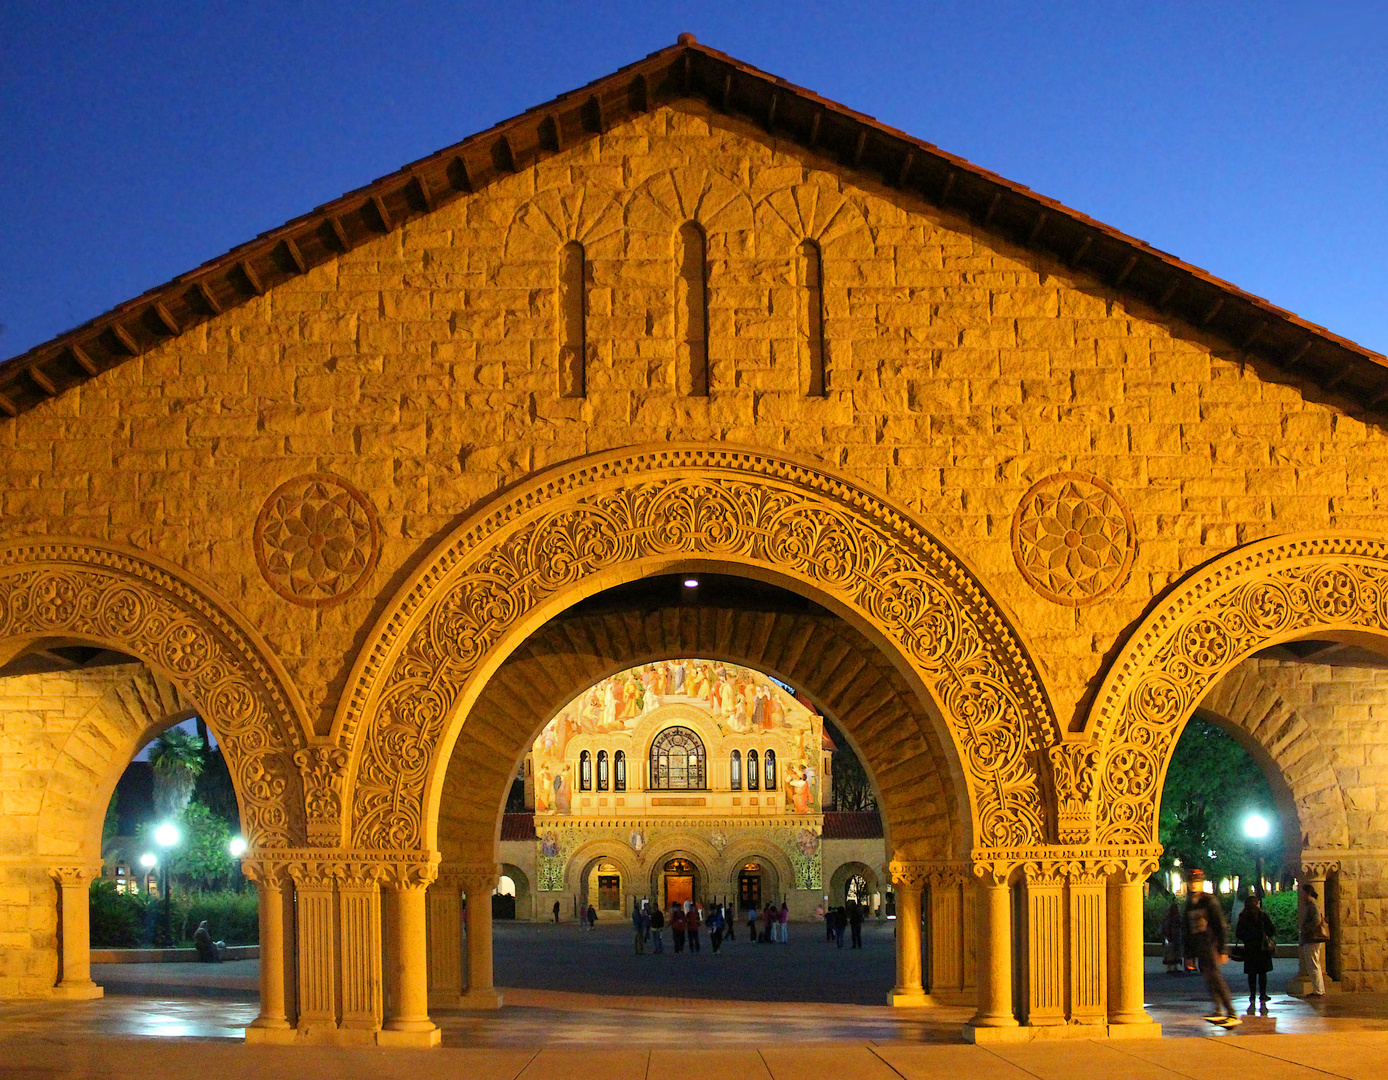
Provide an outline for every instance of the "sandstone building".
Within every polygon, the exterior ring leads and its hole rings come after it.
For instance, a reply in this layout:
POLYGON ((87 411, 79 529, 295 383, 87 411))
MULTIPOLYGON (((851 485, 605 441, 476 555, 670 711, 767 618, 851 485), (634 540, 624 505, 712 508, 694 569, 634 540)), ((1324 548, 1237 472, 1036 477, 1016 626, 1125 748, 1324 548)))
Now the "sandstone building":
POLYGON ((1322 882, 1331 900, 1331 969, 1344 989, 1387 989, 1388 701, 1388 514, 1380 504, 1388 383, 1386 360, 1068 208, 689 39, 330 203, 0 367, 0 908, 0 995, 91 995, 85 919, 104 811, 119 773, 149 734, 196 711, 216 733, 238 789, 261 906, 262 1008, 248 1039, 432 1044, 431 1008, 494 1005, 489 904, 469 904, 466 956, 456 928, 462 895, 486 896, 497 882, 502 803, 542 727, 586 688, 633 667, 690 657, 757 670, 802 693, 846 733, 875 779, 898 915, 896 1003, 967 995, 978 1002, 970 1037, 1151 1032, 1142 994, 1141 888, 1158 855, 1157 798, 1175 739, 1197 709, 1238 734, 1269 770, 1298 874, 1322 882), (691 574, 741 584, 690 604, 657 583, 691 574))

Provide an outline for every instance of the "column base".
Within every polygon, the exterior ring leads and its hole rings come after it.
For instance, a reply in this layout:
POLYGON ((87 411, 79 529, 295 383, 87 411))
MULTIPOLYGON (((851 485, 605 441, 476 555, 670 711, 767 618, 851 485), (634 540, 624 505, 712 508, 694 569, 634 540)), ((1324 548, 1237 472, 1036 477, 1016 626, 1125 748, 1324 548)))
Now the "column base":
POLYGON ((52 988, 52 997, 63 1000, 86 1000, 102 998, 104 994, 104 987, 89 981, 85 983, 60 983, 52 988))
POLYGON ((1082 1040, 1101 1038, 1160 1038, 1162 1025, 1154 1022, 1131 1024, 1068 1024, 1037 1026, 1025 1025, 999 1026, 980 1026, 972 1021, 963 1027, 964 1041, 980 1045, 1045 1041, 1082 1040))
POLYGON ((481 988, 466 991, 458 997, 458 1003, 456 1007, 461 1009, 488 1010, 501 1008, 503 1001, 500 992, 494 988, 481 988))
POLYGON ((384 1029, 377 1032, 376 1045, 388 1047, 426 1048, 439 1045, 441 1041, 441 1030, 430 1022, 427 1029, 384 1029))
MULTIPOLYGON (((1286 985, 1285 992, 1291 996, 1303 998, 1310 994, 1312 987, 1312 981, 1309 976, 1298 973, 1290 978, 1286 985)), ((1340 992, 1340 985, 1338 981, 1325 977, 1324 984, 1326 996, 1340 992)))
POLYGON ((897 1007, 923 1007, 932 1003, 923 989, 893 989, 887 996, 887 1001, 890 1006, 897 1007))
POLYGON ((300 1041, 300 1033, 296 1028, 290 1027, 286 1021, 284 1027, 258 1026, 254 1024, 246 1029, 244 1040, 247 1045, 292 1045, 300 1041))

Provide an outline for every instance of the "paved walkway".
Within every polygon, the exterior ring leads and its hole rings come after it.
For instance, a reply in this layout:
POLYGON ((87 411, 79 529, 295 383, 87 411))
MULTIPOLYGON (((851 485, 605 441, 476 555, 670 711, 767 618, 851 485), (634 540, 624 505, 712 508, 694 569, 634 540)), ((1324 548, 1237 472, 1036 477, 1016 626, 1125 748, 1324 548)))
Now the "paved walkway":
MULTIPOLYGON (((960 1026, 972 1011, 966 1008, 892 1009, 879 1004, 892 975, 891 928, 869 927, 863 951, 836 950, 808 927, 793 927, 790 946, 761 946, 738 940, 718 953, 634 957, 626 928, 612 925, 587 935, 573 928, 516 924, 497 928, 497 969, 507 1006, 497 1013, 436 1012, 445 1045, 436 1051, 245 1047, 240 1032, 255 1017, 255 961, 218 965, 108 965, 93 972, 109 992, 101 1001, 0 1006, 0 1079, 90 1076, 204 1080, 211 1069, 244 1080, 266 1077, 400 1076, 403 1080, 574 1077, 795 1077, 933 1077, 956 1070, 979 1080, 1074 1080, 1076 1075, 1117 1080, 1326 1080, 1388 1080, 1388 995, 1341 995, 1313 1004, 1275 994, 1268 1018, 1255 1017, 1228 1033, 1199 1019, 1208 1006, 1198 976, 1168 977, 1154 959, 1147 970, 1150 1011, 1172 1038, 1152 1041, 1088 1041, 992 1048, 960 1045, 960 1026)), ((1285 960, 1273 977, 1276 988, 1295 967, 1285 960)))

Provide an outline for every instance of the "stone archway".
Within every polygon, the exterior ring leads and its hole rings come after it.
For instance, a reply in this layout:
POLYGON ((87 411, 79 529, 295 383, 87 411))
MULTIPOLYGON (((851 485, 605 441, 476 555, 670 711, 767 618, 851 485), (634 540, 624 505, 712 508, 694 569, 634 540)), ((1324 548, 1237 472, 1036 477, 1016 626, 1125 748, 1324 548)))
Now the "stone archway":
MULTIPOLYGON (((130 550, 79 540, 36 540, 0 545, 0 659, 8 660, 38 642, 55 640, 99 646, 140 660, 182 709, 195 708, 217 733, 240 802, 246 835, 257 850, 282 849, 303 843, 307 832, 301 781, 294 756, 305 747, 303 711, 287 677, 254 631, 222 601, 180 568, 130 550)), ((7 820, 7 832, 30 847, 14 865, 3 859, 7 884, 43 891, 42 911, 56 877, 64 894, 63 982, 70 997, 88 994, 87 885, 99 870, 99 828, 89 828, 94 813, 98 822, 117 774, 135 751, 138 733, 112 721, 108 730, 66 731, 55 753, 27 755, 35 767, 28 782, 40 795, 31 821, 7 820)), ((41 983, 57 964, 51 945, 31 964, 41 983)), ((52 981, 26 989, 31 994, 52 994, 52 981)))
POLYGON ((968 793, 973 843, 993 848, 1043 844, 1050 830, 1042 786, 1030 758, 1055 738, 1056 726, 1038 676, 1010 625, 970 571, 900 510, 822 467, 752 451, 660 446, 598 455, 551 470, 507 493, 458 529, 396 595, 359 657, 335 724, 340 740, 354 747, 350 781, 352 845, 364 849, 424 849, 434 844, 436 815, 449 754, 466 717, 492 675, 521 641, 556 613, 618 581, 693 566, 726 569, 789 585, 815 597, 887 649, 916 689, 942 717, 968 793))
POLYGON ((1299 534, 1256 542, 1233 552, 1199 570, 1155 605, 1112 664, 1085 725, 1096 749, 1096 833, 1101 844, 1148 845, 1156 843, 1158 803, 1166 769, 1183 725, 1217 683, 1258 650, 1308 635, 1388 638, 1388 543, 1363 535, 1299 534))

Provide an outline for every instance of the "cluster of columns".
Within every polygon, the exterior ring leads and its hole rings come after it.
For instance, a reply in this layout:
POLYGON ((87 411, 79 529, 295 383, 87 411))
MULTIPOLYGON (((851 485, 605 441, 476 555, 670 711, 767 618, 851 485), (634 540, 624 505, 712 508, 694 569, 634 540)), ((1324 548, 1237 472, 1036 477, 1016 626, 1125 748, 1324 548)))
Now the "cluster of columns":
POLYGON ((1101 1025, 1107 1034, 1150 1035, 1160 1030, 1144 1010, 1143 882, 1156 864, 1152 857, 1128 857, 1120 859, 975 859, 972 865, 893 862, 890 868, 896 898, 897 982, 888 1000, 895 1005, 955 1002, 976 987, 977 1010, 964 1032, 974 1042, 998 1041, 1025 1036, 1019 1027, 1064 1026, 1091 1037, 1101 1025), (928 915, 929 949, 922 953, 923 913, 928 915), (923 895, 928 900, 929 912, 922 911, 923 895), (1014 924, 1019 928, 1021 940, 1014 940, 1014 924), (968 885, 968 869, 978 884, 968 885))
POLYGON ((491 895, 499 880, 499 868, 494 864, 462 865, 445 865, 428 892, 429 973, 428 978, 429 1004, 434 1007, 452 1007, 472 1009, 492 1009, 501 1007, 501 998, 494 985, 491 895), (462 941, 464 917, 466 922, 466 950, 462 941))
POLYGON ((440 1033, 429 1017, 426 932, 428 887, 437 873, 438 856, 318 851, 261 853, 242 859, 242 871, 255 883, 259 898, 261 1013, 247 1031, 247 1042, 430 1046, 439 1043, 440 1033))

